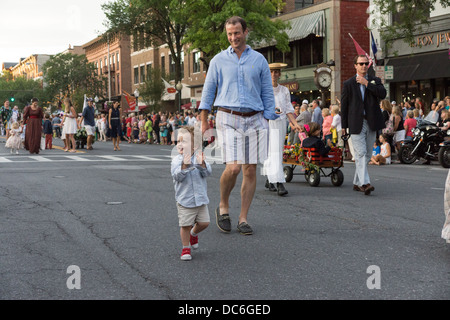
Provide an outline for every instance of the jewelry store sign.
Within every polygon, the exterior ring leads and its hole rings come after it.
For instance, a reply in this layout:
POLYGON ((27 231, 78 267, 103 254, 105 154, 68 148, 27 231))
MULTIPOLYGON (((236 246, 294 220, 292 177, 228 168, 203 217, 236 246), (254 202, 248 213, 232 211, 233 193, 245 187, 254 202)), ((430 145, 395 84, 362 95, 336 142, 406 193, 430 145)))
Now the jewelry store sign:
POLYGON ((438 32, 431 34, 426 34, 418 36, 416 36, 414 41, 412 42, 410 46, 413 47, 425 47, 432 46, 438 48, 447 47, 450 42, 450 31, 445 31, 447 32, 438 32))

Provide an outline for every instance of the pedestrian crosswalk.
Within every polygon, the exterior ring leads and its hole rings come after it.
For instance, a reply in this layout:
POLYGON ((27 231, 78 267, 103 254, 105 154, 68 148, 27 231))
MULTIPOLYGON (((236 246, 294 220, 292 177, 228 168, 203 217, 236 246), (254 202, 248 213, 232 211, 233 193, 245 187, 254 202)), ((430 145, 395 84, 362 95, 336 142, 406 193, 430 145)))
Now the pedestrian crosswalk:
POLYGON ((162 162, 171 161, 171 155, 144 156, 146 155, 122 155, 118 156, 114 155, 19 155, 12 155, 8 156, 3 154, 0 157, 0 163, 33 163, 56 162, 146 162, 144 161, 162 162))

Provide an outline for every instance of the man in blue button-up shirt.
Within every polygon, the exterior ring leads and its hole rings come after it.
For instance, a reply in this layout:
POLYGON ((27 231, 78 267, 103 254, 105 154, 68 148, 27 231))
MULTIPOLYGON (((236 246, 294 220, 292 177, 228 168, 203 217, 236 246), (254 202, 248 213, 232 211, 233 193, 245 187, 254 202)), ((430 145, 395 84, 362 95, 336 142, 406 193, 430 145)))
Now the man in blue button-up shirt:
POLYGON ((242 234, 252 234, 252 230, 247 222, 247 216, 256 187, 256 168, 257 162, 263 162, 267 156, 268 130, 268 120, 274 120, 278 118, 275 112, 275 102, 269 66, 263 55, 255 51, 246 44, 246 39, 248 32, 246 21, 239 17, 231 17, 224 23, 230 47, 216 55, 211 61, 206 77, 200 106, 202 127, 203 134, 208 128, 207 116, 214 104, 218 109, 216 120, 217 140, 222 151, 222 157, 226 165, 220 181, 220 203, 216 211, 216 218, 219 229, 224 232, 231 232, 231 227, 229 213, 229 196, 234 187, 237 177, 242 169, 243 175, 241 191, 241 209, 239 218, 238 229, 242 234))

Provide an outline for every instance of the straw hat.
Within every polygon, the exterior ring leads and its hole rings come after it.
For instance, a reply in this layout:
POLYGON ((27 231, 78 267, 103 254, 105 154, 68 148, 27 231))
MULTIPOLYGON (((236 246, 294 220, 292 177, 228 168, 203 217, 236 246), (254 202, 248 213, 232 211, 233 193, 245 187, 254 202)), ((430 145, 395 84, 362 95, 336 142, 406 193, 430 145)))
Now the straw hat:
POLYGON ((280 70, 288 66, 286 65, 288 64, 282 63, 273 63, 269 64, 270 71, 271 70, 280 70))

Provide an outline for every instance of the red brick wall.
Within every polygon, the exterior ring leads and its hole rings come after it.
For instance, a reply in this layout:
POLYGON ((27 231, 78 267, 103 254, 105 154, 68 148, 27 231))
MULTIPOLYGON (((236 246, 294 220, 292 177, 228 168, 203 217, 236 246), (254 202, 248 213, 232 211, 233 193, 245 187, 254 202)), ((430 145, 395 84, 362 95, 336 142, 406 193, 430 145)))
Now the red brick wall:
POLYGON ((353 64, 353 59, 357 54, 354 44, 348 33, 350 33, 362 48, 370 55, 370 33, 367 27, 367 21, 369 17, 367 10, 369 5, 369 1, 360 1, 342 0, 340 6, 340 32, 341 54, 341 83, 356 74, 353 64))

